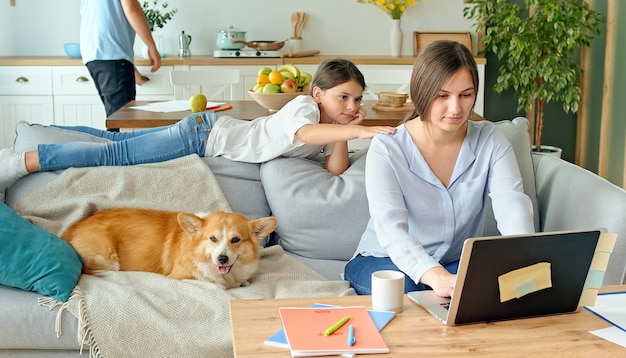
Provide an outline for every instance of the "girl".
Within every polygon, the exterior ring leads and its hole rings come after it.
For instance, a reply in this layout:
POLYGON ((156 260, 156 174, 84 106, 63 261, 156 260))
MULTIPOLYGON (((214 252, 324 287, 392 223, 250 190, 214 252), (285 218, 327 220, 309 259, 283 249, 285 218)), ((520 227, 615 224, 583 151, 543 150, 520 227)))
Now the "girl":
POLYGON ((418 55, 414 64, 411 81, 410 96, 414 101, 415 109, 408 120, 401 124, 394 135, 374 138, 369 148, 366 163, 366 189, 371 217, 353 258, 346 266, 344 276, 359 294, 371 294, 371 273, 380 270, 398 270, 405 273, 405 292, 432 288, 437 295, 445 297, 452 295, 463 241, 470 237, 481 236, 486 195, 491 197, 499 231, 504 235, 534 232, 531 198, 524 194, 521 177, 513 149, 502 133, 489 121, 469 121, 478 91, 478 77, 476 64, 469 50, 461 44, 450 41, 439 41, 431 44, 418 55))
POLYGON ((325 169, 336 175, 343 173, 349 165, 347 140, 358 138, 367 139, 380 134, 392 134, 396 130, 392 127, 359 125, 365 117, 365 110, 360 107, 365 83, 363 76, 354 64, 345 59, 331 59, 321 64, 315 74, 311 86, 310 95, 302 95, 295 98, 274 114, 248 121, 208 112, 190 114, 174 125, 131 132, 109 132, 87 127, 70 127, 65 129, 76 130, 113 140, 108 143, 90 143, 78 142, 59 144, 39 144, 37 151, 20 153, 7 149, 0 150, 0 162, 3 169, 0 173, 0 195, 4 200, 4 191, 16 180, 29 173, 77 167, 130 165, 164 161, 195 153, 200 156, 222 156, 235 161, 258 163, 267 161, 280 156, 312 158, 323 152, 325 156, 325 169))

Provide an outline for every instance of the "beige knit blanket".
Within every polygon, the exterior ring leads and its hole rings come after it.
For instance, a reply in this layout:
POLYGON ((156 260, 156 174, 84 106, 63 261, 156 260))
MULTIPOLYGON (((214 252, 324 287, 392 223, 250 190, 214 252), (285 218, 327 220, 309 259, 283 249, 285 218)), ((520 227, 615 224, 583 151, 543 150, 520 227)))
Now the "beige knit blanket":
POLYGON ((220 186, 211 170, 196 154, 164 162, 132 166, 81 168, 68 168, 52 181, 15 204, 15 211, 38 226, 59 235, 65 231, 71 224, 100 210, 119 207, 138 207, 177 211, 204 212, 215 210, 232 211, 220 186))
MULTIPOLYGON (((79 320, 78 341, 95 357, 233 357, 228 301, 232 299, 245 299, 352 295, 354 292, 345 281, 331 281, 284 253, 280 246, 263 249, 258 275, 252 278, 250 286, 225 290, 212 283, 193 280, 174 280, 161 275, 141 272, 107 272, 99 276, 82 275, 68 302, 64 304, 50 299, 41 299, 40 303, 51 308, 60 306, 59 317, 67 310, 79 320)), ((73 222, 99 209, 127 206, 191 211, 229 210, 229 206, 211 171, 197 156, 189 156, 168 162, 128 167, 68 169, 47 185, 17 203, 16 210, 39 226, 59 234, 73 222)), ((66 333, 57 325, 57 334, 66 333)), ((267 332, 268 337, 275 332, 267 332)))

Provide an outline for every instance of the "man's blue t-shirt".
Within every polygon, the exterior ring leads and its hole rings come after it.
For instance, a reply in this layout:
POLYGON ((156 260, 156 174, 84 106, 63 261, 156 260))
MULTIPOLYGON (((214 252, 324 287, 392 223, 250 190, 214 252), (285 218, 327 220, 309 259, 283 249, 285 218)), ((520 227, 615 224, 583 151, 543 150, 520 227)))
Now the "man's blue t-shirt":
POLYGON ((82 59, 85 64, 94 60, 119 60, 124 59, 134 64, 134 52, 133 48, 136 33, 128 21, 124 13, 120 0, 81 0, 81 8, 80 47, 82 59))

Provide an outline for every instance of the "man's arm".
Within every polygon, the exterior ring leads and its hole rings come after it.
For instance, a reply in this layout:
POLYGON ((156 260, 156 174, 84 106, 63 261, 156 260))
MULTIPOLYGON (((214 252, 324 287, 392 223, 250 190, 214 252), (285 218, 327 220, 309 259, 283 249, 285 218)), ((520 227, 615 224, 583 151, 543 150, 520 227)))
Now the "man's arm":
POLYGON ((130 24, 148 48, 148 54, 152 67, 151 72, 157 71, 161 65, 161 58, 157 49, 142 8, 137 0, 120 0, 124 13, 130 24))

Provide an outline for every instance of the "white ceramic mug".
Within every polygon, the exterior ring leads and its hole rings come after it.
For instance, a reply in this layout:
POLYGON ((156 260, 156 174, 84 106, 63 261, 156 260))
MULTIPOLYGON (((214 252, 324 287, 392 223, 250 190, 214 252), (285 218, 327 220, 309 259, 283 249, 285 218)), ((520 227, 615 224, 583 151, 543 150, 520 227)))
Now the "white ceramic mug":
POLYGON ((387 270, 375 271, 371 276, 372 298, 372 310, 393 311, 399 314, 403 309, 404 285, 405 274, 399 271, 387 270))

